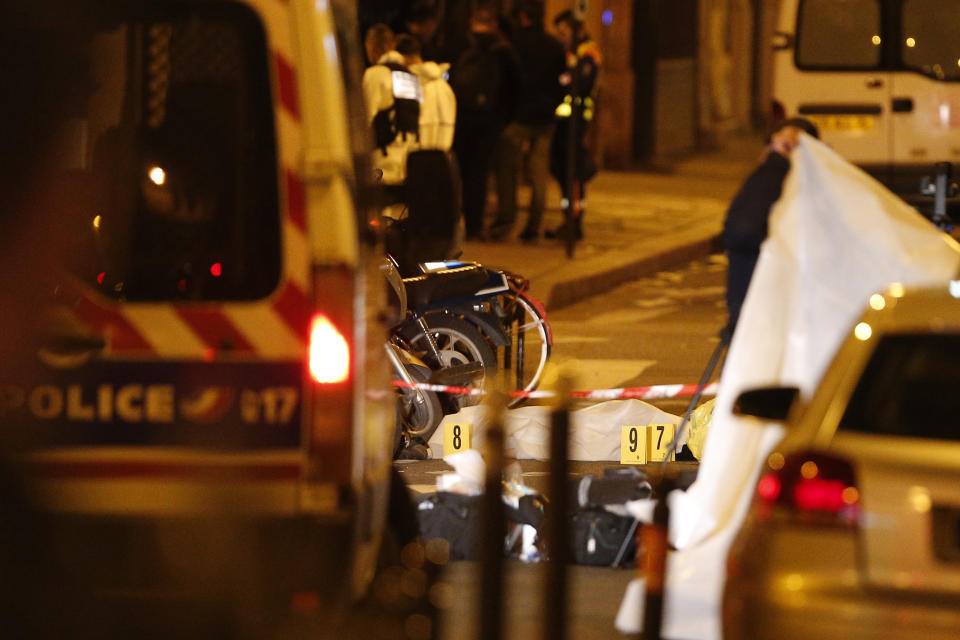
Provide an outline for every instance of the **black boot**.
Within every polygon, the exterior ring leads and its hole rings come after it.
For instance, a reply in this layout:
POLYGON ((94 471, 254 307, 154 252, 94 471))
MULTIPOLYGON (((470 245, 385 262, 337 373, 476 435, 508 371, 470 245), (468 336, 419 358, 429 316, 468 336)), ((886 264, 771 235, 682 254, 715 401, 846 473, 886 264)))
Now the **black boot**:
MULTIPOLYGON (((554 229, 546 231, 544 235, 549 239, 567 239, 567 225, 564 223, 554 229)), ((582 240, 583 236, 581 219, 577 218, 573 226, 574 227, 573 231, 577 240, 582 240)))

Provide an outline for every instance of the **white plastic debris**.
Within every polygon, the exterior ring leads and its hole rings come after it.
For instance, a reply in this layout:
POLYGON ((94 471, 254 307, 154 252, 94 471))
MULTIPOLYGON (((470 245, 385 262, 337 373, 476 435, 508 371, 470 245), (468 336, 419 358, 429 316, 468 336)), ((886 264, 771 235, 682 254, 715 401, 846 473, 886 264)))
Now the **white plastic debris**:
POLYGON ((454 473, 445 473, 439 476, 437 482, 437 490, 441 491, 472 495, 478 495, 484 491, 486 469, 485 463, 479 452, 473 448, 444 457, 444 461, 454 468, 454 473))

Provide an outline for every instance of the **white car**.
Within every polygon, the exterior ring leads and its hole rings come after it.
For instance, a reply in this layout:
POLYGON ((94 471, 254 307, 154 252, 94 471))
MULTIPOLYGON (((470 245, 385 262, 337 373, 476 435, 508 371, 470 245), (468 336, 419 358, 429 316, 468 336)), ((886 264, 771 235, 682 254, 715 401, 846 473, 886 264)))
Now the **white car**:
POLYGON ((926 640, 960 638, 960 393, 960 282, 953 282, 949 289, 906 291, 900 285, 870 298, 870 306, 846 339, 809 402, 796 400, 796 389, 760 389, 739 396, 737 412, 768 419, 785 418, 788 434, 761 474, 752 510, 730 553, 724 607, 724 638, 922 638, 926 640))

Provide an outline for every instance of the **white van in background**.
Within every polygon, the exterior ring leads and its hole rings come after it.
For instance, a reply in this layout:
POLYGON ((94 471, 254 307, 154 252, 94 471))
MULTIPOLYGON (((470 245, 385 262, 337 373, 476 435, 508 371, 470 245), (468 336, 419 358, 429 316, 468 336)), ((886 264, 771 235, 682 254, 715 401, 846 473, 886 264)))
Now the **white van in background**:
POLYGON ((960 162, 960 3, 956 0, 783 0, 774 44, 773 119, 803 115, 819 127, 822 139, 845 158, 861 166, 908 200, 918 197, 921 176, 933 174, 935 162, 960 162))

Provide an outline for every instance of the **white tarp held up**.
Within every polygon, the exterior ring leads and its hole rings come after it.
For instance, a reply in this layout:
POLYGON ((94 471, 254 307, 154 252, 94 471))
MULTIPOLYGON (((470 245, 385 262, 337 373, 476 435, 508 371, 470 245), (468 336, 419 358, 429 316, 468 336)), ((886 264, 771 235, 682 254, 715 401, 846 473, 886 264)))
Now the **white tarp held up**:
MULTIPOLYGON (((620 461, 621 426, 642 426, 661 423, 679 424, 680 417, 662 411, 640 400, 630 399, 603 402, 572 412, 568 459, 580 461, 620 461)), ((548 460, 550 451, 550 408, 541 406, 532 406, 506 411, 504 417, 506 455, 519 459, 548 460)), ((485 432, 490 419, 489 410, 484 404, 465 408, 456 414, 446 417, 428 443, 435 458, 443 457, 443 435, 446 423, 470 423, 473 427, 473 448, 483 448, 485 432)))
MULTIPOLYGON (((804 135, 791 157, 792 167, 770 219, 770 235, 762 250, 727 358, 697 480, 686 493, 672 493, 671 539, 679 550, 668 561, 665 637, 695 640, 721 637, 719 613, 727 552, 749 506, 760 467, 782 435, 782 428, 773 424, 761 429, 731 415, 734 398, 748 388, 772 385, 797 385, 808 398, 835 352, 862 311, 869 296, 896 281, 905 285, 944 284, 958 272, 960 247, 883 186, 812 137, 804 135)), ((627 597, 617 624, 624 631, 637 630, 639 624, 627 597)))

